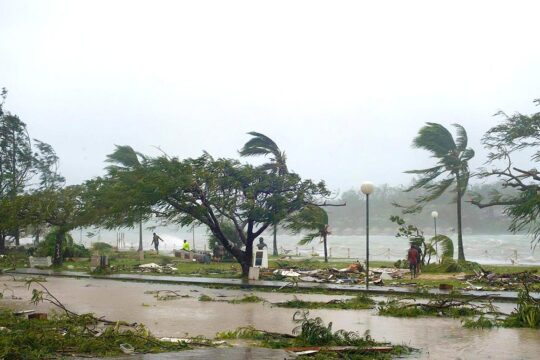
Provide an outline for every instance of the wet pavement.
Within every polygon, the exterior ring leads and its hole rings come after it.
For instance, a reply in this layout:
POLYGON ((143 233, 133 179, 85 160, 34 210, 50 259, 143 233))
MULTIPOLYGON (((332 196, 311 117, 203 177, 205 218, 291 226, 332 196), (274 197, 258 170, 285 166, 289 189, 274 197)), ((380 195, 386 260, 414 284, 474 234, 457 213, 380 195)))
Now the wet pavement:
POLYGON ((295 359, 296 356, 283 350, 268 349, 262 348, 232 348, 228 349, 218 348, 214 348, 210 349, 201 349, 170 353, 152 354, 140 354, 102 359, 121 360, 170 360, 174 359, 189 360, 193 359, 234 360, 249 360, 253 359, 262 360, 282 360, 295 359))
MULTIPOLYGON (((85 273, 68 271, 58 271, 29 268, 21 268, 8 272, 15 274, 50 276, 84 278, 90 278, 129 281, 151 282, 155 283, 174 284, 179 284, 208 285, 212 284, 228 286, 237 286, 249 288, 279 288, 291 286, 291 282, 283 281, 253 280, 218 278, 190 277, 158 275, 130 274, 116 274, 97 276, 85 273)), ((372 286, 367 291, 365 285, 322 283, 299 282, 293 286, 302 289, 317 289, 326 290, 366 292, 384 295, 401 294, 405 295, 415 293, 419 290, 414 287, 404 287, 372 286)), ((501 301, 516 301, 518 293, 514 291, 462 291, 461 295, 465 297, 477 297, 482 296, 494 298, 501 301)), ((437 289, 427 289, 427 293, 438 295, 448 294, 450 292, 437 289)), ((535 298, 540 299, 540 293, 534 292, 529 294, 535 298)))
MULTIPOLYGON (((272 332, 291 333, 296 324, 291 320, 296 309, 277 307, 271 304, 296 298, 307 301, 327 301, 352 297, 343 295, 313 294, 288 294, 276 292, 258 292, 253 289, 213 289, 190 284, 161 284, 153 282, 129 282, 87 278, 48 277, 43 284, 69 309, 78 313, 92 312, 107 319, 143 323, 156 337, 174 337, 181 338, 200 335, 212 338, 219 332, 233 330, 242 326, 250 326, 272 332), (218 300, 240 299, 247 295, 256 295, 267 301, 259 303, 232 304, 225 302, 205 302, 197 300, 204 294, 218 300), (159 300, 149 291, 172 290, 183 296, 170 300, 159 300)), ((459 319, 437 317, 401 318, 379 316, 376 309, 368 310, 336 310, 322 309, 310 311, 309 317, 319 317, 327 324, 332 321, 334 331, 340 329, 357 332, 362 335, 367 332, 376 340, 408 345, 421 351, 412 355, 413 358, 432 359, 537 359, 540 352, 540 329, 465 329, 459 319)), ((42 303, 36 306, 30 304, 31 293, 21 276, 0 275, 0 283, 12 290, 4 292, 4 299, 0 300, 0 305, 15 309, 34 309, 45 312, 52 309, 51 305, 42 303)), ((514 305, 510 303, 495 303, 505 312, 511 311, 514 305)), ((244 352, 244 357, 230 355, 228 359, 259 359, 244 352)), ((198 358, 221 358, 203 355, 198 358)), ((218 354, 225 350, 217 349, 218 354)))

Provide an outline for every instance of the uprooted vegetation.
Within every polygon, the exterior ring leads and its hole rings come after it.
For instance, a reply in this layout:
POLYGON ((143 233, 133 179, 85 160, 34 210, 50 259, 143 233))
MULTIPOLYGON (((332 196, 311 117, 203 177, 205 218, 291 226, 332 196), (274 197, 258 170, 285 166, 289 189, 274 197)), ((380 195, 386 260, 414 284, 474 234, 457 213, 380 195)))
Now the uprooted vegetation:
POLYGON ((513 327, 517 327, 540 328, 540 299, 537 299, 530 295, 528 274, 521 275, 522 287, 518 292, 517 305, 513 312, 509 314, 501 313, 492 303, 492 299, 488 297, 482 296, 466 300, 450 296, 438 296, 426 302, 416 302, 416 299, 391 299, 383 303, 379 304, 378 309, 380 315, 400 317, 435 316, 452 317, 464 317, 463 326, 470 328, 513 327))
POLYGON ((465 300, 444 296, 438 296, 426 302, 416 302, 416 298, 398 298, 390 299, 385 302, 379 304, 378 309, 378 315, 400 317, 439 316, 444 317, 460 317, 477 315, 497 312, 496 308, 490 302, 477 304, 473 302, 486 298, 481 297, 465 300))
POLYGON ((360 294, 353 298, 343 300, 337 299, 326 302, 304 301, 295 297, 294 299, 279 303, 274 303, 273 305, 280 307, 302 309, 328 309, 349 310, 372 309, 375 305, 375 300, 364 294, 360 294))
POLYGON ((271 348, 282 349, 302 353, 307 350, 311 355, 317 354, 315 358, 332 359, 336 358, 361 359, 367 358, 372 359, 388 359, 398 355, 409 353, 414 350, 405 346, 393 346, 388 343, 375 342, 368 333, 361 336, 356 332, 341 330, 333 331, 331 321, 327 326, 320 317, 310 318, 308 311, 297 311, 293 317, 293 322, 298 325, 293 329, 293 335, 269 332, 251 327, 242 327, 232 331, 218 333, 216 337, 220 339, 236 339, 251 340, 260 346, 271 348))
POLYGON ((0 359, 22 359, 63 358, 67 356, 111 356, 126 353, 149 353, 186 350, 190 347, 184 342, 172 342, 163 341, 153 336, 144 325, 104 319, 91 314, 76 314, 68 309, 40 282, 31 279, 27 281, 29 288, 33 283, 38 286, 32 290, 32 301, 35 305, 40 302, 47 302, 55 306, 60 312, 34 319, 29 319, 4 309, 0 309, 0 359))
POLYGON ((266 300, 257 296, 252 294, 250 295, 246 295, 243 297, 239 299, 225 300, 216 299, 212 297, 205 294, 203 294, 199 296, 199 301, 206 302, 225 302, 230 304, 234 304, 255 303, 266 302, 266 300))
POLYGON ((502 315, 490 317, 482 313, 477 319, 469 319, 464 321, 464 326, 470 328, 512 327, 540 328, 540 299, 535 299, 530 295, 528 286, 525 284, 523 288, 519 291, 517 305, 513 312, 508 315, 502 315))

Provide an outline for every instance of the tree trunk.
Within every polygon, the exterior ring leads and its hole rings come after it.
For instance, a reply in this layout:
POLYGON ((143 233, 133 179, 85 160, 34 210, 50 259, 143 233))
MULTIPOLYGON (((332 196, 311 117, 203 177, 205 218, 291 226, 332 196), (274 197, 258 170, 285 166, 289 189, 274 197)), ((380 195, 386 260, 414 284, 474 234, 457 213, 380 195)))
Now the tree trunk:
POLYGON ((16 247, 20 246, 20 232, 18 227, 15 231, 14 237, 15 241, 15 245, 16 247))
POLYGON ((62 265, 63 260, 62 247, 65 236, 65 231, 59 229, 56 234, 55 239, 55 243, 53 261, 53 265, 58 266, 62 265))
POLYGON ((328 262, 327 247, 327 235, 325 234, 323 235, 324 249, 324 258, 326 263, 328 262))
POLYGON ((461 180, 459 174, 456 175, 457 187, 457 214, 458 248, 458 261, 465 261, 465 257, 464 253, 462 233, 462 212, 461 205, 462 196, 460 184, 461 180))
POLYGON ((246 249, 242 260, 241 261, 242 273, 242 277, 248 277, 249 272, 249 268, 252 266, 253 256, 253 243, 255 239, 250 239, 248 238, 246 242, 246 249))
POLYGON ((273 228, 273 254, 274 256, 278 256, 277 241, 277 224, 274 223, 273 228))
POLYGON ((3 234, 0 234, 0 254, 5 254, 5 234, 1 233, 3 234))
POLYGON ((142 228, 142 218, 139 222, 139 245, 138 250, 139 252, 143 251, 143 245, 142 228))

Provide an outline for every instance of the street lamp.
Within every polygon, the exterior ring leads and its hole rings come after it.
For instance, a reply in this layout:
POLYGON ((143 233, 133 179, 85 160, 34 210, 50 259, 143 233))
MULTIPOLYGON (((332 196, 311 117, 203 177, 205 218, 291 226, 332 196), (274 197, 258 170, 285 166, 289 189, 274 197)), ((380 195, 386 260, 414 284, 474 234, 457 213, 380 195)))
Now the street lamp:
POLYGON ((437 224, 438 212, 436 211, 432 211, 431 214, 432 218, 433 216, 434 222, 434 228, 435 236, 437 236, 437 224))
POLYGON ((366 195, 366 289, 370 288, 369 287, 369 195, 374 192, 374 187, 373 183, 369 182, 363 182, 361 185, 361 189, 362 193, 366 195))
MULTIPOLYGON (((432 218, 433 216, 434 224, 434 231, 436 237, 437 235, 437 224, 438 212, 436 211, 432 211, 431 214, 432 218)), ((438 243, 439 242, 435 241, 436 255, 438 259, 438 243)))

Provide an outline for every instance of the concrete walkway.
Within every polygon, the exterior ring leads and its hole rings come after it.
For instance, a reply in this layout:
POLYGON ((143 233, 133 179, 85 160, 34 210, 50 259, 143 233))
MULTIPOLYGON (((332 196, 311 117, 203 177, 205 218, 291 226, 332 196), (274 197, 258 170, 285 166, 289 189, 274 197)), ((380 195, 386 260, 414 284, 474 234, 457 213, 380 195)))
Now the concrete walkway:
MULTIPOLYGON (((180 276, 156 275, 132 274, 92 275, 87 273, 68 271, 58 271, 29 268, 19 268, 5 273, 14 274, 38 276, 47 276, 100 279, 147 282, 173 284, 187 284, 203 286, 208 285, 239 286, 245 288, 275 288, 290 287, 294 285, 286 281, 250 280, 223 278, 186 277, 180 276)), ((414 287, 404 287, 372 286, 367 290, 364 285, 326 283, 298 282, 296 286, 300 289, 318 289, 330 291, 349 291, 360 292, 383 295, 413 295, 419 291, 414 287)), ((514 291, 461 291, 462 296, 471 298, 481 296, 490 297, 499 301, 506 301, 515 302, 518 294, 514 291)), ((446 295, 450 292, 437 289, 428 289, 427 292, 434 295, 446 295)), ((540 293, 535 292, 530 295, 540 300, 540 293)))

